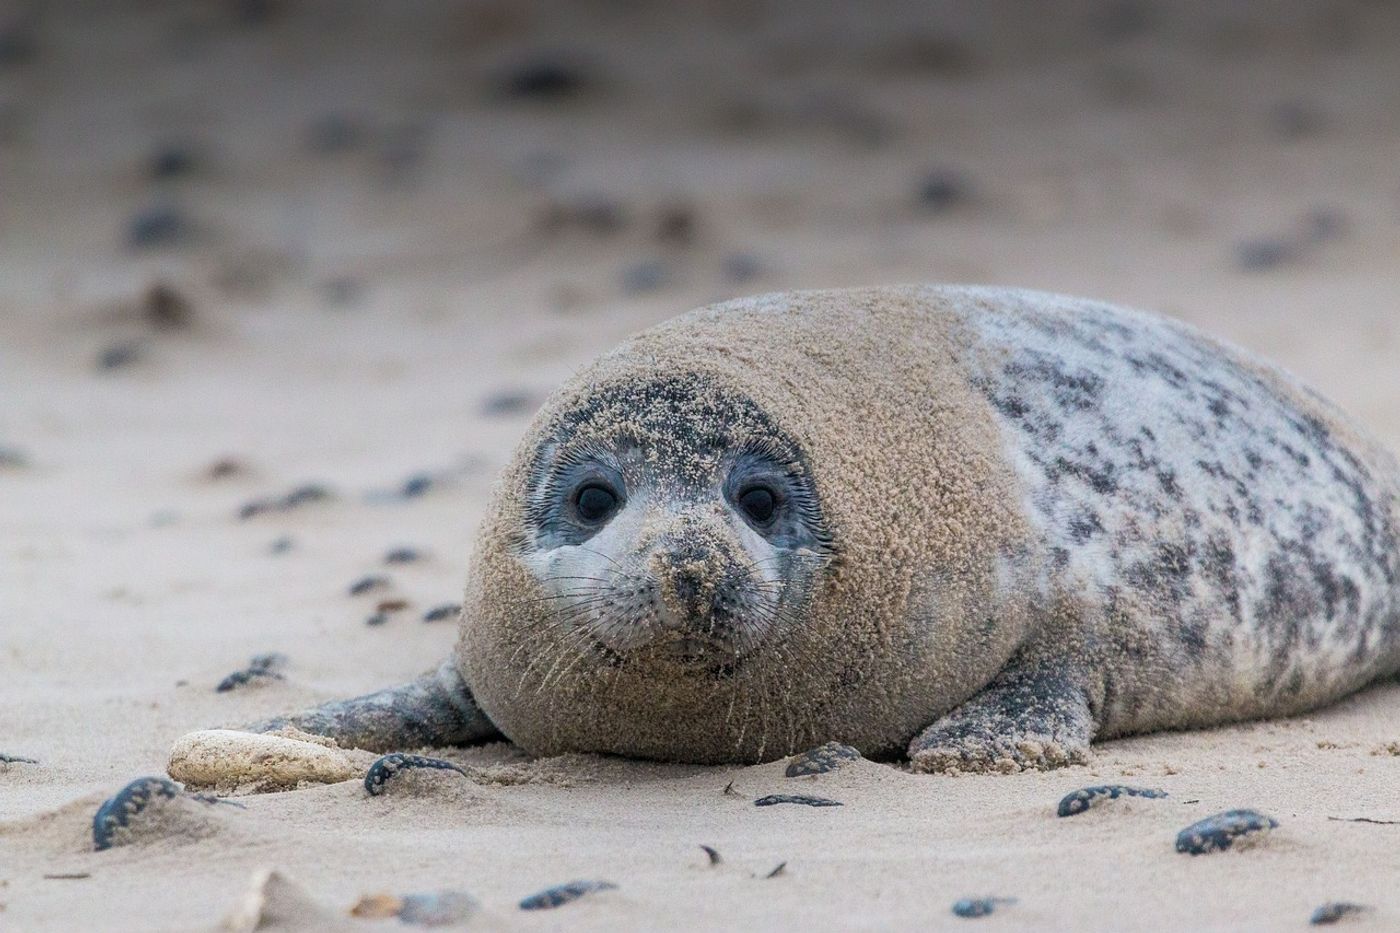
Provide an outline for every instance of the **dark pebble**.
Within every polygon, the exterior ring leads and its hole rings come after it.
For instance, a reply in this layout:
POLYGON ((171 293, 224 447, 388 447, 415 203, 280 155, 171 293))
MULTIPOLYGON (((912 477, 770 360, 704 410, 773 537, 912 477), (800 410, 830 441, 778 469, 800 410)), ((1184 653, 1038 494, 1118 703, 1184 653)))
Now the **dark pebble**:
POLYGON ((1230 849, 1237 840, 1249 835, 1263 836, 1279 825, 1276 820, 1252 810, 1242 809, 1223 812, 1204 819, 1182 830, 1176 838, 1176 851, 1193 855, 1205 854, 1230 849))
POLYGON ((659 213, 656 226, 656 239, 665 244, 679 246, 689 246, 695 241, 698 225, 695 209, 688 205, 677 204, 663 207, 659 213))
POLYGON ((624 292, 631 294, 655 291, 667 285, 670 280, 670 272, 666 264, 658 260, 644 260, 623 268, 621 275, 621 284, 624 292))
POLYGON ((144 347, 137 341, 124 341, 119 343, 111 345, 100 352, 97 359, 97 367, 103 370, 113 370, 127 367, 139 361, 143 354, 144 347))
POLYGON ((276 539, 270 544, 269 549, 272 554, 282 554, 291 550, 294 546, 294 542, 292 538, 288 536, 283 536, 276 539))
POLYGON ((38 764, 39 762, 35 759, 3 753, 0 753, 0 764, 10 764, 19 763, 38 764))
POLYGON ((538 405, 538 399, 533 393, 522 390, 495 392, 486 398, 482 405, 482 413, 487 416, 494 417, 511 416, 532 413, 538 405))
POLYGON ((748 253, 741 252, 730 254, 723 258, 721 267, 724 277, 729 281, 736 284, 743 284, 756 278, 765 270, 762 263, 755 255, 748 253))
POLYGON ((366 290, 364 280, 351 276, 336 276, 325 281, 321 286, 322 293, 328 303, 337 307, 346 307, 358 304, 363 300, 366 290))
POLYGON ((1295 244, 1284 238, 1258 238, 1244 241, 1236 246, 1236 261, 1240 268, 1247 271, 1265 271, 1276 268, 1298 258, 1298 251, 1295 244))
POLYGON ((418 474, 407 479, 401 487, 400 495, 405 498, 413 498, 423 495, 433 487, 434 481, 432 477, 426 474, 418 474))
POLYGON ((234 457, 222 457, 212 462, 205 472, 206 476, 212 480, 220 480, 245 474, 249 471, 247 465, 242 461, 234 457))
POLYGON ((385 785, 402 771, 416 769, 448 770, 456 772, 465 776, 466 772, 461 767, 445 760, 410 754, 395 753, 381 756, 369 768, 364 779, 364 786, 367 793, 372 796, 381 795, 384 791, 385 785))
POLYGON ((308 128, 307 141, 308 148, 314 153, 320 155, 335 155, 359 148, 365 141, 367 134, 364 125, 353 117, 343 114, 327 114, 315 119, 308 128))
POLYGON ((723 860, 719 852, 714 848, 710 846, 701 844, 700 847, 707 855, 709 865, 714 866, 721 864, 723 860))
POLYGON ((377 611, 390 613, 394 612, 401 611, 409 606, 409 601, 401 598, 394 598, 382 600, 376 606, 377 611))
POLYGON ((617 200, 601 194, 586 194, 575 197, 552 200, 547 206, 540 217, 539 226, 546 233, 555 234, 576 230, 595 235, 612 235, 624 229, 628 222, 627 212, 617 200))
POLYGON ((1311 915, 1309 922, 1313 925, 1330 925, 1352 916, 1369 911, 1371 908, 1365 905, 1349 902, 1328 902, 1316 908, 1311 915))
POLYGON ((1316 207, 1306 212, 1302 223, 1304 234, 1311 242, 1318 243, 1337 239, 1346 233, 1350 225, 1349 220, 1345 212, 1339 209, 1326 207, 1316 207))
POLYGON ((184 328, 190 325, 193 319, 193 306, 180 292, 166 282, 155 282, 148 288, 143 301, 143 313, 146 321, 157 329, 172 330, 184 328))
POLYGON ((958 900, 953 904, 951 909, 955 916, 965 918, 976 918, 986 916, 992 913, 1000 907, 1015 904, 1015 898, 988 897, 990 898, 967 898, 958 900))
POLYGON ((245 520, 261 514, 286 512, 305 505, 332 499, 333 495, 327 488, 318 484, 307 484, 293 489, 284 496, 258 499, 249 502, 240 507, 238 517, 245 520))
POLYGON ((131 218, 127 226, 127 241, 130 246, 140 249, 168 247, 179 245, 190 239, 194 227, 184 213, 173 207, 160 206, 144 209, 131 218))
POLYGON ((765 879, 769 879, 777 877, 782 874, 785 870, 787 862, 781 862, 774 868, 764 875, 765 879))
POLYGON ((433 622, 451 619, 455 619, 461 614, 461 606, 458 604, 444 604, 426 611, 423 617, 423 622, 433 622))
POLYGON ((796 756, 787 765, 785 772, 786 777, 795 777, 819 774, 835 770, 844 764, 861 758, 860 752, 853 747, 835 742, 830 742, 796 756))
POLYGON ((388 587, 392 583, 387 576, 379 575, 370 575, 353 582, 348 589, 349 595, 356 596, 365 594, 388 587))
POLYGON ((541 57, 518 64, 502 76, 501 89, 506 96, 514 98, 554 101, 570 98, 585 90, 590 82, 582 69, 574 63, 555 57, 541 57))
POLYGON ((920 184, 918 191, 918 203, 924 209, 931 212, 942 212, 960 205, 970 199, 970 187, 964 178, 958 174, 947 170, 935 170, 926 174, 920 184))
POLYGON ((280 653, 272 652, 254 656, 246 668, 227 675, 216 687, 216 692, 227 692, 255 680, 268 679, 283 680, 283 674, 279 671, 287 664, 287 657, 280 653))
POLYGON ((36 56, 37 45, 32 28, 27 21, 20 20, 15 22, 0 23, 0 68, 26 64, 36 56))
POLYGON ((388 564, 403 564, 416 562, 421 560, 423 556, 421 552, 411 547, 401 547, 390 550, 384 557, 384 562, 388 564))
POLYGON ((783 804, 796 804, 815 807, 843 806, 840 802, 824 798, 801 795, 776 794, 762 797, 754 801, 754 805, 761 807, 783 804))
POLYGON ((372 627, 377 627, 386 624, 390 619, 389 613, 378 611, 369 616, 365 620, 365 625, 372 627))
POLYGON ((461 923, 469 919, 479 908, 478 902, 465 892, 444 891, 403 895, 397 915, 402 923, 426 926, 445 926, 461 923))
POLYGON ((167 143, 157 148, 150 157, 148 164, 148 170, 151 177, 157 180, 168 180, 188 175, 194 172, 198 165, 198 158, 194 149, 190 145, 182 143, 167 143))
POLYGON ((1122 797, 1163 798, 1168 796, 1163 790, 1138 788, 1124 785, 1099 785, 1079 789, 1068 794, 1060 800, 1057 811, 1057 816, 1064 817, 1080 814, 1104 802, 1122 797))
POLYGON ((616 889, 618 885, 605 881, 594 881, 578 880, 544 890, 523 899, 518 903, 521 910, 553 909, 591 893, 616 889))
POLYGON ((99 852, 113 847, 117 830, 129 826, 131 819, 137 816, 155 801, 161 799, 173 799, 183 793, 179 785, 164 777, 144 777, 133 780, 101 805, 94 816, 92 827, 94 847, 99 852))

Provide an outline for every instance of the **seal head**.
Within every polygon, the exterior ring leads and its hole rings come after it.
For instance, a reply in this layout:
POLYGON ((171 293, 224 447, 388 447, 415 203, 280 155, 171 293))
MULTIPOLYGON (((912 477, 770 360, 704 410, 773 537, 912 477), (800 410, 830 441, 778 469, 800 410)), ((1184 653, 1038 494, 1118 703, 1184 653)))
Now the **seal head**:
POLYGON ((535 754, 588 751, 697 762, 769 759, 827 740, 845 741, 871 754, 896 753, 924 723, 969 695, 1005 661, 1024 624, 1015 609, 987 619, 1000 562, 1016 538, 1010 479, 995 455, 987 404, 953 374, 948 329, 929 327, 925 309, 880 303, 864 309, 829 293, 734 302, 685 315, 637 336, 581 374, 546 403, 502 478, 473 556, 456 661, 480 708, 505 735, 535 754), (877 335, 893 331, 907 339, 891 344, 877 335))

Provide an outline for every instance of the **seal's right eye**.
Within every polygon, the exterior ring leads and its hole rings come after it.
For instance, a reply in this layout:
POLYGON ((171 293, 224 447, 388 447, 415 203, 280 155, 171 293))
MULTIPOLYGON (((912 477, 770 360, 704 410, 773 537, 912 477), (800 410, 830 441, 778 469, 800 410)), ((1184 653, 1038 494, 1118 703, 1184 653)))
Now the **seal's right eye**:
POLYGON ((596 483, 591 483, 582 487, 576 492, 574 501, 577 513, 583 521, 593 524, 600 523, 610 516, 617 507, 618 497, 614 491, 606 486, 596 483))

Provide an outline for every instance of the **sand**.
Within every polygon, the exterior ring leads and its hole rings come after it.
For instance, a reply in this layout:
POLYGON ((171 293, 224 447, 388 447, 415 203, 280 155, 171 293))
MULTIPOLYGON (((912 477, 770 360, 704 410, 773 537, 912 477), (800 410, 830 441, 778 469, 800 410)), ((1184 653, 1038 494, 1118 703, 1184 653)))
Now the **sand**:
MULTIPOLYGON (((470 927, 606 929, 715 928, 1288 929, 1330 899, 1372 904, 1353 929, 1400 925, 1400 827, 1346 819, 1400 820, 1400 687, 1385 684, 1306 718, 1104 743, 1090 766, 1020 776, 933 777, 868 762, 814 779, 785 779, 781 765, 698 768, 585 758, 524 762, 507 745, 451 754, 503 779, 443 775, 373 799, 355 781, 242 798, 208 816, 208 832, 90 852, 90 820, 99 802, 135 776, 160 773, 176 737, 386 685, 426 670, 451 648, 453 623, 419 621, 425 610, 458 600, 470 541, 494 480, 539 398, 625 334, 698 304, 758 291, 916 281, 977 281, 1072 293, 1167 312, 1284 363, 1400 449, 1399 243, 1400 11, 1376 2, 1299 11, 1276 4, 1064 5, 1062 16, 1029 15, 1020 3, 816 7, 691 4, 683 14, 588 2, 560 9, 420 4, 403 13, 309 0, 279 4, 45 4, 25 42, 0 45, 0 227, 0 752, 40 762, 0 764, 0 929, 214 930, 272 870, 284 929, 399 927, 347 913, 363 896, 461 889, 482 904, 470 927), (1281 828, 1254 850, 1192 858, 1173 851, 1175 832, 1203 815, 1244 805, 1276 817, 1281 828), (509 96, 511 68, 561 51, 585 79, 576 94, 548 100, 509 96), (1160 787, 1171 795, 1055 818, 1062 794, 1101 781, 1160 787), (553 911, 520 912, 522 896, 576 878, 618 885, 553 911), (216 693, 223 677, 270 650, 289 656, 282 676, 216 693), (241 506, 320 482, 335 498, 239 519, 241 506), (189 326, 154 327, 147 294, 162 282, 190 305, 189 326), (152 150, 185 139, 196 157, 189 173, 151 180, 152 150), (982 921, 954 918, 953 901, 987 894, 1018 899, 982 921), (835 798, 844 807, 753 807, 752 798, 785 791, 835 798), (128 243, 138 211, 178 206, 187 224, 146 223, 144 248, 128 243), (383 572, 390 588, 350 597, 353 581, 383 572), (379 626, 364 624, 384 599, 409 601, 379 626), (435 480, 421 497, 392 495, 419 473, 435 480), (406 544, 426 558, 387 566, 385 552, 406 544)), ((158 296, 157 319, 181 317, 158 296)))

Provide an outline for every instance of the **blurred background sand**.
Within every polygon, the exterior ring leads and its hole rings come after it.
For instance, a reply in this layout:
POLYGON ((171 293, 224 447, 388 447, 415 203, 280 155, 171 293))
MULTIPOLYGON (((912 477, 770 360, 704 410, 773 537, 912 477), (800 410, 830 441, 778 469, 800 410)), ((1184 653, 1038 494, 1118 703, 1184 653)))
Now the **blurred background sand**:
MULTIPOLYGON (((758 291, 916 281, 1001 283, 1074 293, 1169 313, 1283 362, 1400 448, 1400 5, 1390 2, 705 2, 58 2, 12 0, 0 13, 0 749, 40 763, 0 765, 0 819, 25 820, 163 767, 170 741, 189 728, 238 721, 406 678, 449 651, 453 623, 421 616, 457 599, 472 532, 493 478, 538 402, 575 368, 631 331, 701 303, 758 291), (218 695, 219 679, 266 650, 287 654, 286 680, 218 695), (311 483, 330 497, 287 511, 240 512, 311 483), (389 574, 389 588, 352 598, 348 587, 366 574, 389 574), (422 560, 385 565, 394 547, 416 548, 422 560)), ((577 787, 485 788, 476 808, 440 801, 371 812, 343 787, 251 799, 245 836, 148 851, 83 853, 84 806, 0 836, 0 929, 191 929, 214 924, 257 866, 279 867, 340 913, 365 892, 461 886, 489 905, 488 925, 839 927, 954 924, 952 899, 994 892, 1021 898, 987 926, 1262 928, 1301 924, 1318 901, 1344 895, 1379 905, 1378 929, 1400 918, 1393 829, 1327 820, 1345 814, 1396 817, 1400 694, 1385 686, 1313 719, 1108 744, 1092 769, 1012 778, 922 778, 871 766, 838 783, 847 807, 759 818, 712 795, 733 778, 754 794, 782 788, 781 769, 675 769, 613 763, 579 767, 577 787), (1271 808, 1292 834, 1266 851, 1207 865, 1169 852, 1174 829, 1229 804, 1271 808), (1178 803, 1066 833, 1048 817, 1059 793, 1126 773, 1168 788, 1178 803), (623 887, 548 918, 524 918, 510 906, 535 887, 602 872, 623 887), (718 840, 755 871, 788 859, 787 875, 759 883, 734 871, 711 888, 694 845, 718 840), (69 866, 90 878, 44 880, 69 866)))

